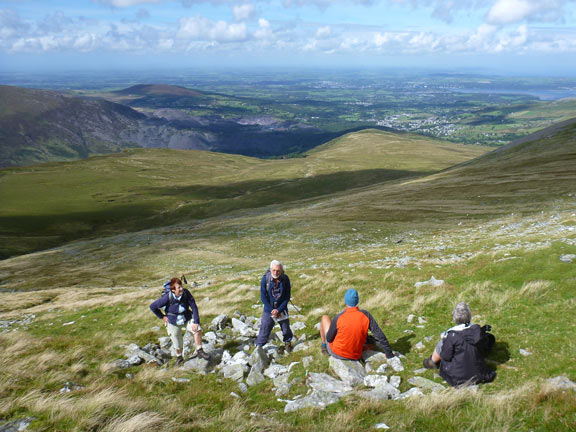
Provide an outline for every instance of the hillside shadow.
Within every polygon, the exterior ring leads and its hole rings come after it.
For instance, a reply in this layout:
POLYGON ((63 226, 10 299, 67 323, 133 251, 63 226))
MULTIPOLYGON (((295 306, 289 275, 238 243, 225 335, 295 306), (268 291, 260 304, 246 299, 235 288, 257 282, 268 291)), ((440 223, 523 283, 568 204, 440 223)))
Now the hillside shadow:
POLYGON ((147 193, 158 196, 172 196, 180 198, 185 197, 191 199, 219 199, 236 198, 246 194, 250 194, 250 201, 254 201, 257 197, 264 198, 262 205, 267 205, 266 201, 275 202, 279 200, 283 202, 320 196, 359 187, 367 186, 384 182, 430 174, 430 172, 386 169, 370 169, 355 171, 342 171, 334 173, 290 179, 260 180, 254 180, 231 183, 224 185, 196 185, 180 187, 154 187, 145 189, 147 193))

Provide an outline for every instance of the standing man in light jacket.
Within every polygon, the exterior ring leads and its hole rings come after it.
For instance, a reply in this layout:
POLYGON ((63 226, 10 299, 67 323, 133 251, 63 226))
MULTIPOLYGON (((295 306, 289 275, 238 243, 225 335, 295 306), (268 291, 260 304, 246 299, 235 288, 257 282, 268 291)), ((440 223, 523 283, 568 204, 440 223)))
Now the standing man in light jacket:
POLYGON ((257 347, 261 347, 267 343, 272 329, 276 323, 279 323, 283 334, 283 340, 286 352, 291 352, 293 348, 291 342, 293 338, 293 334, 290 327, 288 312, 288 303, 291 297, 291 285, 288 277, 283 270, 283 264, 276 260, 270 262, 270 269, 262 276, 260 287, 260 295, 264 308, 261 320, 260 331, 255 343, 257 347))

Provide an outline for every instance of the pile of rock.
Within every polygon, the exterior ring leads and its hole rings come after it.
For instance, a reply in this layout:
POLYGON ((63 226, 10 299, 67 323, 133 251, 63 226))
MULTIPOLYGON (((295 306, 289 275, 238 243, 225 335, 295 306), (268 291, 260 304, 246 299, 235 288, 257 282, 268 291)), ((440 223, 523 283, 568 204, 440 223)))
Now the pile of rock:
MULTIPOLYGON (((271 341, 263 347, 254 348, 254 341, 260 325, 259 319, 236 312, 232 317, 222 314, 213 319, 203 338, 203 349, 211 355, 208 360, 193 356, 183 364, 182 369, 202 374, 217 373, 236 382, 240 393, 246 392, 249 387, 268 380, 273 381, 276 397, 282 398, 288 395, 294 384, 302 380, 291 378, 291 373, 297 365, 302 364, 306 369, 306 382, 307 392, 290 400, 278 399, 286 402, 285 413, 308 407, 322 408, 353 392, 365 398, 380 400, 393 399, 403 399, 411 396, 442 390, 444 386, 422 377, 411 377, 407 382, 413 386, 409 391, 402 393, 399 389, 401 378, 396 375, 388 376, 389 371, 400 372, 404 370, 400 356, 389 359, 380 351, 366 351, 363 355, 363 362, 339 360, 332 357, 326 358, 337 379, 325 373, 319 373, 308 370, 314 357, 310 356, 303 357, 301 362, 293 362, 287 365, 278 362, 285 357, 280 332, 271 335, 271 341)), ((126 346, 125 359, 118 360, 113 364, 120 369, 145 363, 159 365, 165 364, 174 355, 169 337, 161 337, 158 344, 148 344, 143 347, 133 344, 126 346)), ((303 333, 298 336, 293 352, 309 350, 312 345, 303 333)), ((296 320, 291 326, 294 331, 306 329, 306 323, 296 320)), ((186 336, 184 353, 191 352, 192 340, 186 336)), ((240 397, 234 390, 230 396, 240 397)), ((291 317, 298 319, 299 315, 291 317)))
POLYGON ((32 323, 36 318, 36 314, 24 314, 20 319, 8 320, 0 320, 0 329, 3 329, 2 332, 8 332, 11 327, 19 327, 26 326, 32 323))

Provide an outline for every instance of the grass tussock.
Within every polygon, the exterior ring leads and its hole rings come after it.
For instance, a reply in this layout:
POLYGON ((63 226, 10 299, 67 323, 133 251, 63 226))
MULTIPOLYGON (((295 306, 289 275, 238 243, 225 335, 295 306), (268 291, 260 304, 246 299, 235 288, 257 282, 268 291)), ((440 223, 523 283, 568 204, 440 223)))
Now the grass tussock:
POLYGON ((156 413, 152 412, 144 412, 133 415, 124 415, 113 420, 102 430, 105 432, 155 432, 159 430, 170 430, 175 427, 175 423, 156 413))
POLYGON ((532 281, 525 282, 519 292, 520 295, 528 297, 539 297, 545 294, 550 290, 552 286, 552 282, 544 280, 538 280, 532 281))

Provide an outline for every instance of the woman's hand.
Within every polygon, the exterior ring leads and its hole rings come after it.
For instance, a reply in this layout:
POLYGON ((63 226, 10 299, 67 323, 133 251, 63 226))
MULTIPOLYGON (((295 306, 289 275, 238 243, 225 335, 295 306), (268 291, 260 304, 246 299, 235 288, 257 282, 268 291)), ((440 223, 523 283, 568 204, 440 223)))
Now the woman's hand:
POLYGON ((165 325, 169 323, 167 322, 169 322, 167 317, 165 314, 162 318, 163 322, 164 320, 165 325))
POLYGON ((198 328, 198 324, 194 323, 193 322, 190 326, 191 331, 193 332, 197 332, 198 328))

